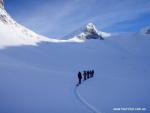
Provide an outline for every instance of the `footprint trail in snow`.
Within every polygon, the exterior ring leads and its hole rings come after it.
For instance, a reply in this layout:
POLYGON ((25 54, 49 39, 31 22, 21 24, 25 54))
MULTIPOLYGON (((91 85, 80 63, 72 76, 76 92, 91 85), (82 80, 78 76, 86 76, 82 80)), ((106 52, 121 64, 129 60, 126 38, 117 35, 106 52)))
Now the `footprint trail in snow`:
POLYGON ((81 96, 78 88, 81 86, 77 86, 74 88, 74 92, 76 97, 83 105, 87 107, 87 110, 88 108, 91 112, 96 113, 102 113, 98 111, 95 107, 90 104, 81 96))

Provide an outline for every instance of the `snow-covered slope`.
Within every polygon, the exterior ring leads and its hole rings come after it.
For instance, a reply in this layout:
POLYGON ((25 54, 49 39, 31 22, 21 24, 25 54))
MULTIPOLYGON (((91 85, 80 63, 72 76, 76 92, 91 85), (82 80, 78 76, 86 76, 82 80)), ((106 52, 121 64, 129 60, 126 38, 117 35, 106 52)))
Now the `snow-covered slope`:
POLYGON ((93 106, 102 113, 117 113, 112 109, 118 107, 142 107, 148 109, 145 111, 138 111, 138 113, 149 113, 150 100, 149 96, 150 82, 150 54, 149 50, 150 46, 150 38, 147 38, 147 36, 139 35, 138 33, 130 34, 125 33, 114 37, 111 37, 106 40, 101 41, 93 40, 87 41, 84 43, 62 43, 58 44, 52 43, 49 44, 45 43, 41 43, 39 47, 30 46, 26 46, 10 48, 5 49, 0 51, 0 112, 3 113, 72 113, 90 113, 90 111, 79 102, 74 93, 75 85, 77 81, 77 72, 90 69, 95 69, 96 74, 94 78, 84 82, 79 88, 79 93, 87 102, 93 106))
POLYGON ((111 36, 111 33, 101 32, 103 31, 98 31, 94 24, 92 23, 88 23, 87 25, 83 26, 69 34, 64 37, 64 38, 68 37, 66 38, 71 38, 72 37, 84 40, 89 39, 103 39, 111 36))
POLYGON ((66 40, 61 40, 50 38, 49 38, 39 35, 25 27, 19 24, 11 18, 4 8, 3 3, 3 1, 1 0, 0 3, 0 48, 4 48, 9 46, 13 46, 30 45, 35 45, 36 47, 37 43, 44 42, 60 43, 65 42, 82 42, 84 41, 77 38, 73 38, 66 40))
POLYGON ((11 46, 28 45, 36 45, 36 43, 43 41, 48 41, 49 39, 45 37, 39 35, 24 27, 19 24, 13 20, 5 10, 4 8, 0 8, 0 48, 2 48, 7 46, 11 46))

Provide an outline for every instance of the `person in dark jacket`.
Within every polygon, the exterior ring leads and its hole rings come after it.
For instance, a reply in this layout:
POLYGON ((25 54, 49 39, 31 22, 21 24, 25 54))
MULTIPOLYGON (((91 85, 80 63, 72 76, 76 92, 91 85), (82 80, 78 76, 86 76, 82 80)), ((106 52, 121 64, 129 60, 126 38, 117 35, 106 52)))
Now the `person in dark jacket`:
POLYGON ((92 76, 92 70, 89 71, 90 75, 90 79, 92 76))
POLYGON ((95 72, 94 71, 94 70, 91 71, 92 77, 93 77, 95 72))
POLYGON ((91 78, 90 77, 90 71, 87 71, 87 79, 91 78))
POLYGON ((78 73, 78 77, 79 83, 77 84, 81 84, 82 76, 81 72, 78 73))
POLYGON ((87 72, 85 70, 83 73, 84 80, 88 79, 87 78, 87 72))

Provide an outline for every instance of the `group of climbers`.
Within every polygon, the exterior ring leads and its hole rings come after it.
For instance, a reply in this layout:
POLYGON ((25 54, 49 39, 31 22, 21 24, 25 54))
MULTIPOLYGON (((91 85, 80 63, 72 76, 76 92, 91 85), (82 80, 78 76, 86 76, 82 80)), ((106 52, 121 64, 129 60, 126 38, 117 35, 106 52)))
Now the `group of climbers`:
POLYGON ((90 78, 94 77, 94 72, 95 74, 94 70, 89 70, 87 71, 83 71, 83 73, 79 72, 78 73, 78 84, 76 85, 80 85, 82 81, 83 78, 84 81, 90 78))

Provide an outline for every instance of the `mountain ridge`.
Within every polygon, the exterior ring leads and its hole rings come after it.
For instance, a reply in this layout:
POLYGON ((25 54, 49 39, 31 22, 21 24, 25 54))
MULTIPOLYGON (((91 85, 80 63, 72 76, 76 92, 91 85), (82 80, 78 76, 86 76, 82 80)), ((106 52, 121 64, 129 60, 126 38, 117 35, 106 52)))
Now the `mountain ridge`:
POLYGON ((102 40, 106 38, 111 36, 111 33, 110 33, 99 31, 93 23, 89 23, 85 25, 84 25, 77 29, 67 35, 62 38, 66 38, 64 39, 68 38, 67 39, 72 37, 77 38, 84 40, 89 39, 101 39, 102 40))

